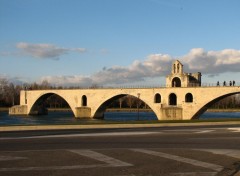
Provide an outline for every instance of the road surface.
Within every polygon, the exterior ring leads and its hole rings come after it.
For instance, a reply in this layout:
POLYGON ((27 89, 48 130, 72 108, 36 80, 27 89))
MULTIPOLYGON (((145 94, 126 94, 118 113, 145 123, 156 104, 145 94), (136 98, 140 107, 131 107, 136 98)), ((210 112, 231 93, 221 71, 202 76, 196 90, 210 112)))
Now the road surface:
POLYGON ((160 175, 167 176, 194 176, 235 175, 240 168, 240 127, 237 125, 224 125, 226 126, 196 127, 170 127, 110 129, 72 130, 31 131, 7 132, 0 132, 0 175, 21 175, 25 176, 36 175, 50 175, 57 176, 61 175, 92 176, 156 176, 160 175))

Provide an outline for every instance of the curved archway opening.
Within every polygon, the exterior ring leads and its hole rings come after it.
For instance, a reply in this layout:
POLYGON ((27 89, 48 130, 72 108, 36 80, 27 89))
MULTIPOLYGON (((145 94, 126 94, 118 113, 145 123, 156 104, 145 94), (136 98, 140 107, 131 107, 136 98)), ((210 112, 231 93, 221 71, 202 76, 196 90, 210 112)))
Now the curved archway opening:
POLYGON ((161 103, 161 96, 158 92, 156 95, 155 93, 154 102, 155 103, 161 103))
POLYGON ((99 107, 94 115, 94 118, 105 119, 103 120, 114 121, 120 121, 149 120, 157 120, 157 117, 150 107, 143 101, 138 97, 126 94, 121 94, 113 97, 107 100, 99 107))
POLYGON ((176 94, 172 93, 169 95, 169 105, 176 106, 177 104, 177 98, 176 94))
POLYGON ((235 112, 235 110, 240 108, 240 92, 234 92, 236 93, 232 93, 221 96, 215 99, 214 99, 206 104, 196 113, 194 115, 192 118, 193 119, 211 119, 215 118, 217 119, 222 118, 220 119, 227 118, 240 118, 240 112, 235 112))
POLYGON ((74 118, 73 112, 71 108, 66 100, 60 96, 54 93, 46 93, 37 99, 31 108, 30 113, 30 115, 44 115, 46 118, 51 119, 49 118, 58 120, 58 118, 62 120, 62 122, 64 118, 74 118))
POLYGON ((87 98, 85 94, 84 96, 83 94, 82 99, 81 105, 83 106, 87 106, 87 98))
POLYGON ((189 103, 193 102, 193 95, 191 93, 187 93, 185 96, 185 102, 189 103))
POLYGON ((172 79, 172 87, 181 87, 181 82, 180 78, 176 77, 172 79))

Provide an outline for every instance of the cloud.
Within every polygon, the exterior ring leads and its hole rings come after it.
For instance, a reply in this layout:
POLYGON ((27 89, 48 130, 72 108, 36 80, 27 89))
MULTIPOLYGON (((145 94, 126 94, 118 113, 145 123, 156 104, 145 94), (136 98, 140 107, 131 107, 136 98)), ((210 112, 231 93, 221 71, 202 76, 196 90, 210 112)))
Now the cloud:
POLYGON ((176 58, 167 54, 152 54, 148 55, 144 61, 135 60, 132 64, 126 67, 118 66, 113 66, 109 68, 104 67, 103 69, 90 76, 84 76, 80 75, 72 76, 62 76, 58 77, 50 76, 46 78, 50 83, 57 84, 69 85, 90 86, 93 84, 109 86, 110 85, 117 86, 123 84, 136 84, 141 81, 151 78, 164 77, 171 73, 171 65, 173 61, 177 59, 181 61, 184 65, 184 72, 201 72, 206 75, 213 77, 218 75, 222 73, 231 72, 239 72, 240 64, 240 50, 228 49, 223 50, 219 51, 206 51, 201 48, 192 48, 186 55, 176 58))
POLYGON ((87 52, 87 49, 85 48, 74 48, 71 50, 81 53, 87 52))
POLYGON ((55 45, 51 44, 35 44, 23 42, 21 42, 16 44, 16 48, 20 49, 23 55, 27 55, 32 57, 44 59, 51 59, 58 60, 60 56, 67 54, 70 52, 74 51, 79 53, 83 53, 87 51, 85 48, 67 48, 59 47, 55 45))
POLYGON ((14 77, 8 76, 10 75, 2 74, 0 72, 0 80, 3 79, 7 80, 9 82, 7 83, 12 83, 16 85, 24 85, 22 84, 26 83, 30 81, 25 77, 16 76, 14 77))
POLYGON ((173 60, 171 56, 167 55, 157 54, 153 54, 148 56, 146 60, 142 62, 137 60, 133 62, 130 66, 126 67, 116 66, 110 68, 106 68, 92 75, 93 82, 95 82, 98 84, 120 84, 136 82, 143 81, 146 79, 144 78, 152 77, 161 76, 167 73, 172 61, 173 60))
POLYGON ((213 75, 229 72, 239 72, 240 62, 240 50, 229 49, 225 49, 220 51, 205 51, 204 49, 200 48, 195 48, 191 50, 190 51, 190 52, 181 58, 181 60, 186 66, 187 70, 194 72, 198 71, 204 73, 204 74, 213 75))
POLYGON ((78 75, 73 75, 75 76, 46 76, 41 78, 40 82, 42 82, 44 80, 48 81, 51 84, 57 86, 72 86, 87 87, 91 85, 93 85, 93 84, 92 80, 93 81, 90 77, 78 75))

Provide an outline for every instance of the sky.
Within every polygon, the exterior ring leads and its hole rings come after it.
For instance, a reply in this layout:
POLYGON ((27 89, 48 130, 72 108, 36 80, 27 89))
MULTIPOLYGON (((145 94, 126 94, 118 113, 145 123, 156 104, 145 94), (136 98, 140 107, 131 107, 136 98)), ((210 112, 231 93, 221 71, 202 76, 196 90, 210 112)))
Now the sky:
POLYGON ((240 0, 234 0, 0 0, 0 78, 5 78, 17 84, 40 82, 47 80, 50 84, 58 86, 80 86, 85 87, 94 85, 103 86, 125 86, 129 85, 142 86, 152 86, 165 85, 165 76, 171 72, 171 63, 177 59, 184 64, 184 72, 202 72, 202 83, 213 83, 234 80, 240 83, 240 0))

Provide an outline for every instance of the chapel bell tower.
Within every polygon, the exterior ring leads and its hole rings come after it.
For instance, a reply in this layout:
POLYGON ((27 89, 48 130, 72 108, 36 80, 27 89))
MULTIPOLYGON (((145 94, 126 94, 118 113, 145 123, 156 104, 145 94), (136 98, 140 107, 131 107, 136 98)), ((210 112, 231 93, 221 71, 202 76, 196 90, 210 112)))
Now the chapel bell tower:
POLYGON ((194 73, 184 73, 183 70, 183 64, 178 60, 174 60, 172 64, 172 69, 171 74, 166 77, 166 87, 197 87, 201 86, 201 74, 200 72, 194 73))

